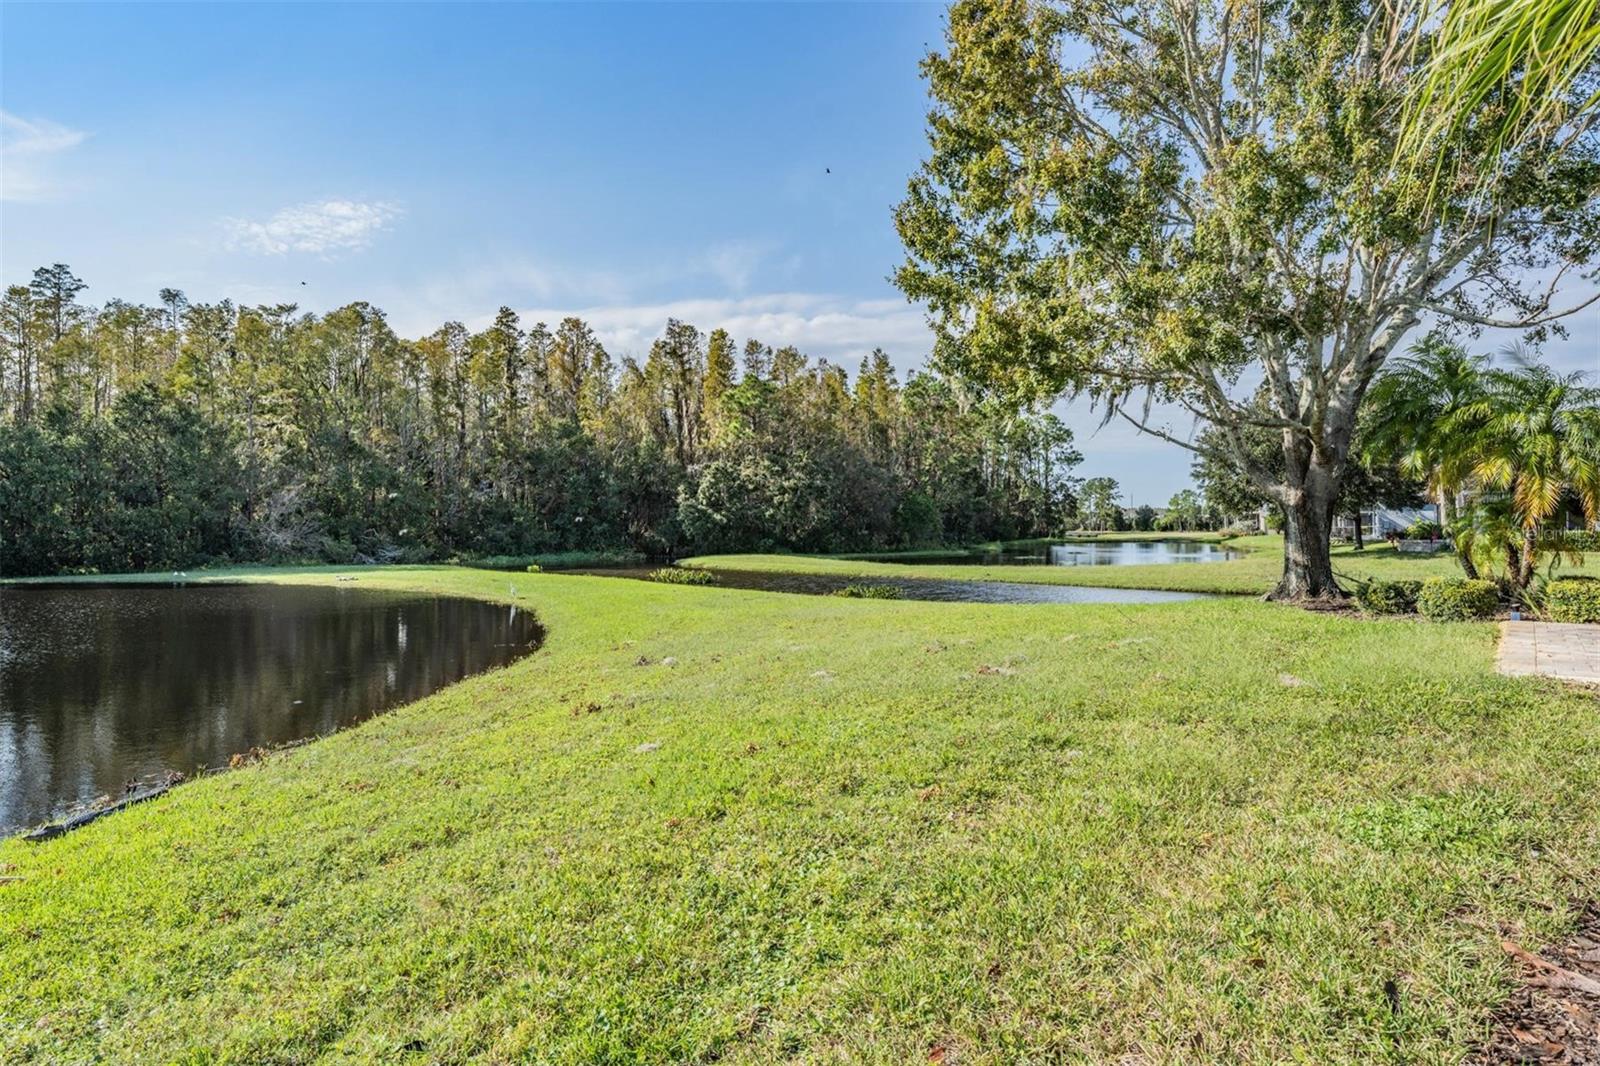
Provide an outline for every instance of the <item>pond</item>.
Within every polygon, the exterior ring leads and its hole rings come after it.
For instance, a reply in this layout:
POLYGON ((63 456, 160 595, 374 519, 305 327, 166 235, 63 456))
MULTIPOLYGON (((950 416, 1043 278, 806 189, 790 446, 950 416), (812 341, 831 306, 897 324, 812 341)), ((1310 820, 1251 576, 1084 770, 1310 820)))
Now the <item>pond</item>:
MULTIPOLYGON (((945 580, 917 577, 862 577, 716 569, 716 587, 830 596, 847 586, 892 586, 898 588, 903 599, 930 601, 1025 604, 1030 603, 1108 603, 1141 604, 1174 602, 1206 598, 1201 594, 1138 589, 1083 587, 996 581, 945 580)), ((607 568, 571 572, 601 576, 648 579, 652 568, 607 568)))
POLYGON ((121 792, 127 782, 172 770, 186 773, 227 764, 232 755, 331 732, 389 708, 415 700, 468 675, 511 662, 537 648, 544 634, 530 611, 471 600, 338 588, 254 584, 169 586, 24 586, 0 588, 0 836, 54 817, 78 805, 121 792))
POLYGON ((1106 541, 1089 540, 1060 543, 1012 546, 995 549, 974 549, 946 554, 938 553, 918 553, 914 559, 892 554, 855 556, 862 559, 885 562, 992 565, 1102 566, 1217 562, 1239 557, 1241 553, 1216 543, 1181 540, 1106 541))

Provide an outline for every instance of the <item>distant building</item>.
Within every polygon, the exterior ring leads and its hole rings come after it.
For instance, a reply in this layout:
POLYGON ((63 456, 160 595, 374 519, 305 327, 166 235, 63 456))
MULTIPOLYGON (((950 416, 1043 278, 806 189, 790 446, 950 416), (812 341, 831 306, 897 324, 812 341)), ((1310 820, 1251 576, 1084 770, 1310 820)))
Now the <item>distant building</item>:
MULTIPOLYGON (((1382 539, 1392 534, 1402 534, 1419 521, 1439 523, 1437 505, 1430 504, 1420 508, 1394 508, 1374 507, 1359 512, 1363 538, 1382 539)), ((1355 519, 1348 515, 1339 515, 1334 519, 1332 532, 1335 539, 1350 540, 1355 539, 1355 519)))

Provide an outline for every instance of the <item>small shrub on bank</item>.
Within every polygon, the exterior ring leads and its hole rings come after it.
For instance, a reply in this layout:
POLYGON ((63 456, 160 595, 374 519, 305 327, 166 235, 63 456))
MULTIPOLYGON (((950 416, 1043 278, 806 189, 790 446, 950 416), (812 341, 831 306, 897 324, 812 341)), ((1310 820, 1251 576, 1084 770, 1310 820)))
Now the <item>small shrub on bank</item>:
POLYGON ((651 580, 664 583, 694 586, 706 586, 714 584, 716 580, 715 574, 709 571, 674 567, 662 567, 649 574, 651 580))
POLYGON ((543 569, 538 563, 530 563, 525 569, 527 573, 542 573, 543 569))
POLYGON ((1381 615, 1408 614, 1416 611, 1418 598, 1423 582, 1415 580, 1372 580, 1356 590, 1356 600, 1363 610, 1371 614, 1381 615))
POLYGON ((833 595, 849 598, 896 600, 901 598, 901 591, 898 587, 890 585, 876 585, 852 584, 837 590, 833 595))
POLYGON ((1417 597, 1416 607, 1418 612, 1432 621, 1458 621, 1490 618, 1497 612, 1499 605, 1498 590, 1492 582, 1474 579, 1433 577, 1423 581, 1417 597))
POLYGON ((621 551, 569 551, 532 554, 474 556, 457 556, 449 560, 455 564, 480 569, 536 572, 528 569, 535 566, 544 569, 595 568, 635 566, 645 561, 645 556, 637 552, 621 551))
POLYGON ((1574 623, 1600 623, 1600 579, 1585 577, 1567 577, 1550 582, 1545 591, 1545 612, 1550 621, 1574 623))

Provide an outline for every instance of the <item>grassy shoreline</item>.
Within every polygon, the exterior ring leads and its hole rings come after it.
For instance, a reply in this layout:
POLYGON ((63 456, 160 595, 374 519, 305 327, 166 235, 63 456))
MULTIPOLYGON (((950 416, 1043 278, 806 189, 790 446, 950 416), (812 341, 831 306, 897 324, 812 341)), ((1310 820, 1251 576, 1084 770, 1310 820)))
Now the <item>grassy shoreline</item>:
POLYGON ((22 1062, 137 1061, 922 1061, 943 1046, 970 1063, 1046 1059, 1450 1061, 1474 1042, 1509 985, 1492 930, 1503 926, 1532 944, 1562 932, 1568 897, 1592 885, 1600 842, 1600 739, 1593 697, 1491 672, 1493 627, 1356 621, 1238 599, 1144 606, 1012 606, 853 601, 579 577, 429 568, 331 568, 208 574, 213 579, 331 582, 515 601, 538 611, 550 634, 541 652, 332 737, 190 785, 42 847, 0 841, 0 1059, 22 1062), (1392 1014, 1382 988, 1393 980, 1403 1007, 1392 1014))

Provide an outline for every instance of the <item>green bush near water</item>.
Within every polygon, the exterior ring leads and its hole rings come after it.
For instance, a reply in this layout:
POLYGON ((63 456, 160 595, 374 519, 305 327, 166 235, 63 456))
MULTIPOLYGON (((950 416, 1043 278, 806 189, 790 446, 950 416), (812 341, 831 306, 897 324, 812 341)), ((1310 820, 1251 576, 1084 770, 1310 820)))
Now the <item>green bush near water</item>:
POLYGON ((650 573, 650 579, 657 582, 691 586, 708 586, 716 583, 716 576, 712 571, 671 567, 662 567, 650 573))
POLYGON ((626 551, 569 551, 519 555, 494 555, 475 557, 460 557, 454 561, 461 565, 477 569, 534 572, 549 569, 592 568, 639 565, 647 558, 641 553, 626 551))
POLYGON ((1420 614, 1432 621, 1464 621, 1491 618, 1499 609, 1499 591, 1492 582, 1474 579, 1433 577, 1424 581, 1418 594, 1416 607, 1420 614))
POLYGON ((897 600, 902 598, 902 592, 898 587, 891 585, 881 585, 851 584, 837 590, 833 595, 846 598, 889 600, 897 600))
POLYGON ((1570 623, 1600 623, 1600 579, 1589 577, 1568 577, 1552 581, 1547 587, 1545 593, 1545 611, 1550 621, 1570 623))
POLYGON ((1378 615, 1410 614, 1417 610, 1417 601, 1423 582, 1416 580, 1374 580, 1358 587, 1355 597, 1361 608, 1368 613, 1378 615))

